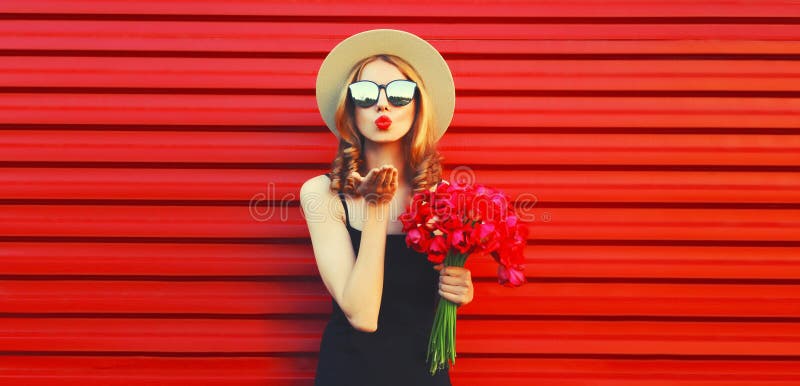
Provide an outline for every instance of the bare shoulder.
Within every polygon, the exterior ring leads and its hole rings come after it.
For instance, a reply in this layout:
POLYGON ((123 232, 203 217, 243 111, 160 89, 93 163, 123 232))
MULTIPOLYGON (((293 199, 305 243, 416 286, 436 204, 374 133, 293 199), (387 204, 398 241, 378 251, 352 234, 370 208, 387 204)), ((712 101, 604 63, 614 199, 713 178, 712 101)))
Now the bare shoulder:
POLYGON ((304 182, 301 188, 301 193, 306 192, 316 192, 320 193, 323 191, 330 191, 330 187, 331 181, 327 175, 323 174, 316 176, 310 178, 304 182))
POLYGON ((329 209, 333 209, 334 217, 338 219, 340 210, 333 202, 336 195, 330 188, 331 180, 327 175, 323 174, 311 178, 305 181, 302 185, 300 191, 300 200, 303 211, 307 213, 320 214, 329 209))

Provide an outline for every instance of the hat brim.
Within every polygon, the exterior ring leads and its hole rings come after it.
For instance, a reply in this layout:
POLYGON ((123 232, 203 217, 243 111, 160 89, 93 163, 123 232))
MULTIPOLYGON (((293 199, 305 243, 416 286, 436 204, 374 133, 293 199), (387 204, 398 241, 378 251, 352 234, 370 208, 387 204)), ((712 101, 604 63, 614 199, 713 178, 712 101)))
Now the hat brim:
POLYGON ((455 105, 455 89, 452 74, 446 62, 439 52, 429 43, 416 35, 403 31, 391 29, 376 29, 362 32, 348 37, 332 49, 323 62, 318 73, 316 83, 316 97, 319 110, 325 123, 334 134, 339 137, 335 121, 335 114, 340 93, 347 85, 347 75, 356 63, 366 57, 379 54, 388 54, 398 56, 412 65, 422 79, 434 110, 436 139, 440 139, 451 123, 455 105))

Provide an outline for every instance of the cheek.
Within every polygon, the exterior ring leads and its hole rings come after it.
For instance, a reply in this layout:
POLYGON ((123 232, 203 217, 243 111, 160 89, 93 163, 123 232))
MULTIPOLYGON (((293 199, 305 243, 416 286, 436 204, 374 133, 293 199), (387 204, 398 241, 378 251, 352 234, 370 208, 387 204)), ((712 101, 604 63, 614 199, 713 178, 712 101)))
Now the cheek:
POLYGON ((403 118, 401 118, 405 125, 406 125, 410 126, 413 122, 415 114, 415 104, 413 103, 407 106, 403 110, 401 116, 403 118))
POLYGON ((355 123, 358 129, 364 130, 364 128, 368 127, 370 122, 370 118, 369 120, 368 115, 364 110, 364 109, 357 108, 356 107, 354 117, 355 115, 355 123))

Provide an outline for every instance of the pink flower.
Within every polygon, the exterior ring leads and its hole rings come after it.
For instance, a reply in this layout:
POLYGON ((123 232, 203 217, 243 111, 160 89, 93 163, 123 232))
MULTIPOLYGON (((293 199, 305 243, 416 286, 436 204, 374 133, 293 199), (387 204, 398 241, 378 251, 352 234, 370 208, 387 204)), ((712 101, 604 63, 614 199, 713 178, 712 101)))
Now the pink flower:
POLYGON ((434 197, 434 201, 432 203, 431 211, 440 218, 445 219, 449 218, 457 215, 456 206, 453 200, 455 198, 452 194, 448 193, 436 193, 436 197, 434 197))
POLYGON ((502 223, 508 214, 508 199, 506 195, 500 192, 485 187, 481 187, 476 191, 472 205, 473 215, 474 216, 484 222, 498 223, 502 223))
POLYGON ((423 253, 427 252, 429 246, 431 242, 430 233, 423 228, 419 227, 411 229, 407 232, 405 241, 407 246, 418 252, 423 253))
POLYGON ((450 192, 454 190, 454 185, 451 185, 449 182, 445 181, 440 181, 437 185, 434 192, 439 193, 450 192))
POLYGON ((508 266, 519 265, 524 263, 524 251, 526 244, 525 240, 517 235, 511 237, 504 240, 496 251, 495 260, 500 264, 508 266))
MULTIPOLYGON (((409 213, 410 217, 414 219, 418 223, 424 223, 427 218, 431 215, 430 206, 427 201, 417 201, 415 198, 410 205, 406 209, 409 213)), ((422 194, 421 193, 417 193, 416 197, 422 194)))
POLYGON ((460 229, 454 230, 451 234, 451 244, 458 252, 463 254, 470 250, 472 246, 470 242, 469 236, 471 229, 467 226, 460 229))
POLYGON ((433 263, 437 264, 441 264, 444 260, 447 255, 448 248, 448 244, 446 238, 441 235, 436 235, 431 241, 428 250, 428 260, 433 263))
POLYGON ((501 244, 496 231, 494 223, 480 223, 475 225, 471 233, 470 237, 479 250, 487 253, 495 250, 499 248, 501 244))
POLYGON ((506 226, 509 230, 516 227, 518 223, 518 219, 515 215, 511 214, 507 216, 505 220, 506 226))
POLYGON ((438 225, 440 221, 439 217, 434 215, 435 216, 431 216, 424 220, 423 226, 426 230, 431 231, 438 229, 438 225))
POLYGON ((518 226, 518 218, 513 214, 508 214, 504 219, 501 224, 500 228, 503 235, 503 238, 507 238, 512 237, 516 234, 516 230, 518 226))
POLYGON ((446 233, 455 231, 464 227, 464 223, 461 220, 459 216, 455 215, 456 216, 450 216, 446 219, 436 224, 436 228, 446 233))
MULTIPOLYGON (((504 193, 496 189, 477 184, 452 184, 443 181, 425 192, 415 194, 411 204, 400 218, 406 233, 406 245, 416 251, 427 254, 427 258, 431 263, 462 267, 468 257, 490 255, 498 265, 498 283, 512 287, 520 286, 527 281, 524 275, 524 250, 526 246, 527 230, 516 215, 514 205, 504 193)), ((428 354, 433 360, 430 369, 432 376, 436 369, 455 359, 455 344, 456 304, 446 301, 439 301, 434 326, 430 334, 428 354)))
POLYGON ((477 238, 482 242, 492 236, 495 230, 494 224, 490 223, 480 223, 475 226, 473 232, 472 236, 477 238))
POLYGON ((402 222, 403 226, 403 232, 408 232, 417 226, 417 221, 414 214, 411 211, 411 207, 412 206, 408 205, 405 210, 398 218, 402 222))
POLYGON ((522 271, 524 268, 524 266, 517 266, 507 267, 506 265, 500 264, 498 267, 498 283, 510 287, 516 287, 521 285, 527 282, 525 277, 522 271))

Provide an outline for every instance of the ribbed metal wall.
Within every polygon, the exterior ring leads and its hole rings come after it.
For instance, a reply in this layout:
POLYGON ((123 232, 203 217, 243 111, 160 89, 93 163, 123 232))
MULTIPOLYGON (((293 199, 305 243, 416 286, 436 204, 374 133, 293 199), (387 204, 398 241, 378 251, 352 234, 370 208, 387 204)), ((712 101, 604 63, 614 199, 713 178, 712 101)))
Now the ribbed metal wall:
POLYGON ((514 290, 497 285, 491 260, 467 262, 475 277, 475 301, 460 311, 457 365, 452 371, 453 385, 734 386, 795 386, 800 384, 800 1, 505 1, 481 3, 467 0, 435 2, 184 1, 7 0, 0 2, 0 377, 3 385, 190 385, 312 385, 319 340, 330 310, 330 298, 320 279, 296 196, 303 181, 326 171, 336 145, 316 110, 313 87, 317 70, 326 53, 344 37, 369 28, 402 28, 426 38, 442 52, 454 72, 458 97, 454 123, 440 144, 448 173, 460 166, 472 168, 479 182, 500 187, 513 196, 535 195, 526 286, 514 290))

